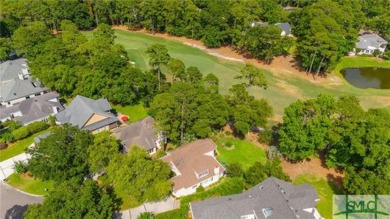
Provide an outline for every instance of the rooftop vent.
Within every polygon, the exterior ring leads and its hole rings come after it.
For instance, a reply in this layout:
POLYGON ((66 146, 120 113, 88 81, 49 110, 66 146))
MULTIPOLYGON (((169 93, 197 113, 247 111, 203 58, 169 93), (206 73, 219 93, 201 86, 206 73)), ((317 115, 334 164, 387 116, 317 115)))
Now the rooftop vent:
POLYGON ((269 207, 265 208, 263 208, 262 211, 266 219, 267 218, 271 216, 273 212, 273 208, 269 207))

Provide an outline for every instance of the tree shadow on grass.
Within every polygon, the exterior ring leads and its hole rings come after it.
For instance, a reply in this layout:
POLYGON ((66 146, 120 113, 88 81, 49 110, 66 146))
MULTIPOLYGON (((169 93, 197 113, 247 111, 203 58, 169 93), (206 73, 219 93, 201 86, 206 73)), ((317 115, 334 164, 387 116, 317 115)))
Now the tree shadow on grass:
POLYGON ((340 176, 335 176, 332 174, 327 174, 327 182, 330 188, 331 188, 335 195, 340 194, 344 194, 343 187, 343 178, 340 176))

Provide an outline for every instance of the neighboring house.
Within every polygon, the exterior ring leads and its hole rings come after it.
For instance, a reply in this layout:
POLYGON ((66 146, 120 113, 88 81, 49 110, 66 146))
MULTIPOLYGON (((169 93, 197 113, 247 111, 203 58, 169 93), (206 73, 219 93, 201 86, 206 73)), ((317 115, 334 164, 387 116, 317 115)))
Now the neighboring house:
POLYGON ((170 164, 172 171, 177 175, 170 179, 173 181, 173 195, 180 197, 194 193, 200 185, 206 187, 213 183, 217 182, 224 174, 225 169, 221 165, 215 158, 215 154, 217 146, 211 139, 204 139, 202 140, 198 140, 185 145, 181 146, 174 150, 168 152, 168 155, 160 159, 170 164))
POLYGON ((382 53, 384 52, 388 43, 387 41, 386 41, 378 35, 376 34, 366 34, 359 36, 359 40, 356 44, 356 47, 355 52, 354 50, 355 53, 356 49, 361 50, 356 53, 360 54, 373 54, 375 50, 379 50, 381 54, 382 53))
POLYGON ((19 103, 12 106, 6 107, 0 107, 0 118, 1 122, 8 120, 20 121, 23 125, 26 125, 33 122, 45 120, 50 116, 56 114, 64 109, 62 105, 60 104, 58 99, 59 95, 55 92, 50 92, 32 98, 30 99, 24 100, 19 103))
POLYGON ((280 28, 282 32, 281 31, 281 36, 287 36, 292 37, 291 30, 291 26, 290 24, 286 22, 287 23, 277 23, 274 25, 280 28))
POLYGON ((94 100, 83 96, 77 95, 71 103, 60 113, 56 114, 57 123, 61 124, 68 123, 78 127, 81 129, 90 131, 94 134, 103 131, 112 129, 118 126, 119 120, 110 112, 111 108, 109 103, 106 99, 102 99, 94 100))
MULTIPOLYGON (((287 23, 277 23, 273 25, 277 26, 281 31, 281 36, 286 36, 291 37, 293 36, 291 32, 291 26, 290 24, 286 22, 287 23)), ((268 27, 269 25, 260 21, 258 22, 252 22, 250 26, 253 27, 257 26, 264 27, 268 27)))
POLYGON ((0 64, 0 105, 8 107, 27 99, 40 95, 48 91, 38 80, 33 80, 30 74, 26 59, 22 58, 6 61, 0 64))
POLYGON ((310 184, 296 185, 280 180, 274 177, 270 177, 252 188, 240 194, 208 199, 203 201, 195 202, 190 202, 190 209, 193 219, 263 219, 267 218, 272 219, 294 219, 298 218, 305 219, 320 219, 322 218, 316 208, 316 203, 319 199, 315 190, 310 184))
POLYGON ((122 143, 126 152, 129 150, 131 145, 135 145, 139 146, 143 148, 150 154, 156 153, 157 149, 163 147, 167 140, 164 138, 162 133, 157 133, 154 124, 154 119, 149 116, 142 120, 123 127, 120 127, 112 131, 114 136, 119 139, 122 143))
POLYGON ((53 132, 49 131, 47 132, 46 132, 34 138, 34 143, 35 145, 40 143, 42 139, 44 139, 51 135, 52 133, 53 132))

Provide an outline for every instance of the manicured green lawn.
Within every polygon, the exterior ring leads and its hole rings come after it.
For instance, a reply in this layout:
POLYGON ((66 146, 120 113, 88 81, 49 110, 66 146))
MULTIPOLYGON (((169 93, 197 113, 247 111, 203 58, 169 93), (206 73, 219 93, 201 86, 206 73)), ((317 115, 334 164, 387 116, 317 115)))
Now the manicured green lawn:
POLYGON ((125 115, 129 116, 129 122, 135 122, 140 120, 148 116, 147 111, 147 110, 143 105, 142 103, 139 104, 131 106, 130 105, 126 106, 116 105, 112 105, 112 108, 116 110, 118 112, 125 115))
POLYGON ((0 162, 8 159, 24 152, 34 141, 33 139, 37 136, 42 134, 48 131, 49 130, 46 130, 36 133, 29 137, 12 144, 13 145, 8 146, 8 148, 3 150, 0 150, 0 162))
POLYGON ((225 163, 225 164, 238 163, 246 170, 256 162, 260 162, 265 163, 266 159, 266 155, 264 151, 249 141, 231 138, 224 138, 217 141, 219 154, 217 158, 219 161, 225 163), (230 148, 224 147, 223 144, 231 144, 234 145, 230 148))
POLYGON ((338 186, 324 179, 318 177, 314 175, 304 174, 299 176, 298 176, 294 182, 294 184, 301 184, 308 183, 312 185, 316 190, 320 200, 317 204, 317 208, 323 218, 332 218, 332 207, 333 195, 336 194, 342 194, 342 193, 341 189, 337 187, 338 186))
POLYGON ((31 177, 14 173, 8 177, 6 182, 10 185, 25 192, 32 194, 39 195, 46 195, 54 186, 54 182, 52 181, 43 181, 40 179, 35 179, 31 177), (45 191, 45 187, 47 190, 49 191, 45 191))
MULTIPOLYGON (((283 109, 291 103, 300 98, 311 98, 323 93, 327 93, 335 96, 348 95, 354 95, 359 97, 364 107, 382 107, 387 104, 390 110, 390 106, 384 98, 390 98, 390 90, 364 89, 356 88, 349 84, 342 78, 339 79, 341 83, 331 84, 313 83, 304 78, 298 77, 293 74, 280 73, 277 68, 273 72, 265 71, 265 75, 269 85, 267 90, 255 87, 250 87, 249 92, 257 98, 265 98, 269 101, 277 115, 282 115, 283 109)), ((135 62, 135 66, 143 70, 149 69, 148 61, 149 59, 145 51, 151 45, 158 43, 165 45, 167 48, 171 57, 180 59, 188 66, 197 66, 203 74, 214 73, 219 79, 221 93, 226 94, 231 86, 242 81, 233 78, 238 75, 244 64, 240 62, 229 61, 215 57, 199 49, 186 45, 182 43, 153 36, 141 33, 131 32, 116 30, 116 42, 124 46, 129 55, 131 61, 135 62)), ((335 73, 344 67, 361 66, 370 66, 375 65, 369 58, 361 57, 348 57, 342 59, 339 65, 336 66, 335 73)), ((390 66, 390 61, 377 64, 383 67, 390 66)), ((92 36, 92 32, 82 32, 88 37, 92 36)), ((341 74, 334 73, 339 76, 341 74)))

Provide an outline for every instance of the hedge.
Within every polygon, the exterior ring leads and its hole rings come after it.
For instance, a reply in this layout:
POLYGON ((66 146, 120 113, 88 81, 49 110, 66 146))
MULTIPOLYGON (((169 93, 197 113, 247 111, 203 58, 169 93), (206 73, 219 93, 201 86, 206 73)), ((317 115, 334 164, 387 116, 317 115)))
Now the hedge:
POLYGON ((48 122, 42 121, 37 121, 39 122, 29 123, 31 124, 27 125, 27 128, 30 134, 33 134, 47 129, 50 126, 46 123, 48 122))
POLYGON ((23 127, 19 128, 11 132, 12 136, 13 136, 13 140, 16 141, 27 137, 31 134, 30 133, 27 128, 28 127, 23 127))
POLYGON ((29 125, 22 127, 12 131, 11 134, 12 137, 12 141, 15 141, 23 139, 31 135, 47 129, 49 128, 49 125, 44 121, 38 121, 36 122, 30 123, 29 125))

